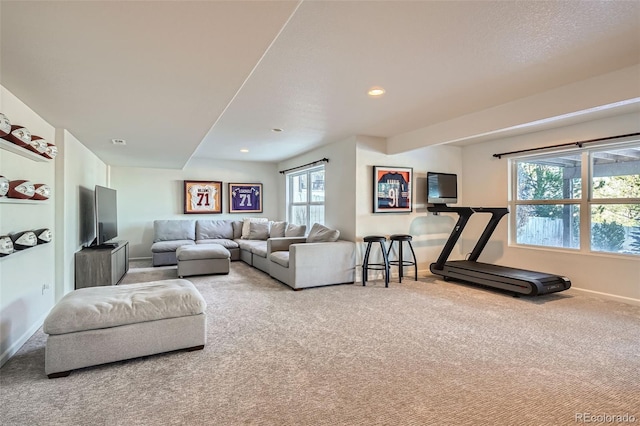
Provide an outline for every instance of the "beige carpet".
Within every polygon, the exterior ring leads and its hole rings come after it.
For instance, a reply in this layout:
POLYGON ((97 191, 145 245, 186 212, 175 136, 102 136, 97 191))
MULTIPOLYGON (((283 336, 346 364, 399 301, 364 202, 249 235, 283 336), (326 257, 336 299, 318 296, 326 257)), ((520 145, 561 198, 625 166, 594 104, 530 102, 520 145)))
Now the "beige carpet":
MULTIPOLYGON (((191 278, 208 303, 208 343, 203 351, 169 353, 80 370, 63 379, 48 380, 44 373, 44 348, 46 337, 40 330, 0 371, 0 424, 5 425, 364 425, 574 425, 579 415, 604 420, 616 418, 592 416, 633 416, 640 424, 640 308, 602 300, 571 291, 537 298, 516 298, 489 290, 426 278, 391 283, 387 290, 380 281, 367 286, 343 285, 295 292, 241 262, 233 262, 230 275, 191 278)), ((133 268, 124 280, 131 282, 176 278, 175 268, 133 268)))

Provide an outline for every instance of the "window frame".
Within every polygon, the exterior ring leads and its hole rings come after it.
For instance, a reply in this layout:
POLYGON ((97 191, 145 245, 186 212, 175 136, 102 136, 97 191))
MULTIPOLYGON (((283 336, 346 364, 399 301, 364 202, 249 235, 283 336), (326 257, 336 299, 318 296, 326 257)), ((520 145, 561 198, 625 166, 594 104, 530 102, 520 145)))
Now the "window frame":
POLYGON ((591 147, 583 147, 578 149, 562 150, 540 154, 534 154, 515 156, 509 159, 509 175, 508 204, 510 212, 508 232, 508 246, 556 251, 564 251, 585 254, 630 257, 639 257, 640 253, 626 253, 612 252, 592 249, 591 243, 592 217, 592 206, 600 205, 640 204, 640 198, 593 198, 593 191, 594 153, 618 149, 627 147, 640 148, 640 139, 614 144, 610 143, 591 147), (546 158, 556 158, 564 153, 569 154, 580 154, 581 178, 580 198, 573 198, 534 200, 518 200, 518 162, 530 160, 538 160, 546 158), (558 246, 551 246, 521 243, 517 243, 517 217, 515 213, 518 205, 577 205, 579 209, 579 244, 578 248, 558 246))
POLYGON ((307 223, 305 224, 308 231, 311 226, 311 207, 316 206, 323 206, 323 214, 322 221, 317 223, 324 224, 325 220, 326 210, 324 209, 326 201, 326 169, 324 164, 323 164, 300 169, 286 173, 286 201, 286 220, 290 223, 292 223, 293 213, 293 207, 305 207, 307 223), (318 172, 319 171, 323 171, 325 176, 325 183, 323 189, 323 201, 311 201, 312 189, 311 174, 318 172), (295 177, 305 175, 307 176, 307 200, 303 202, 294 202, 292 181, 295 177))

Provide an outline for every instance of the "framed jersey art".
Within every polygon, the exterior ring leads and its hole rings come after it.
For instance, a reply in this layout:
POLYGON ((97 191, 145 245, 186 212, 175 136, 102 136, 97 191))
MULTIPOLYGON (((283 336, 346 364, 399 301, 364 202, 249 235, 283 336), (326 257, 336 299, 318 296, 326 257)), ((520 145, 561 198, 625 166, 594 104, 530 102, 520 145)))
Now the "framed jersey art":
POLYGON ((263 209, 262 204, 262 184, 258 183, 229 183, 229 213, 262 213, 263 209))
POLYGON ((412 168, 395 167, 373 166, 373 173, 374 180, 373 209, 373 213, 407 213, 412 212, 412 168))
POLYGON ((184 180, 184 214, 211 214, 222 213, 222 182, 218 181, 188 181, 184 180))

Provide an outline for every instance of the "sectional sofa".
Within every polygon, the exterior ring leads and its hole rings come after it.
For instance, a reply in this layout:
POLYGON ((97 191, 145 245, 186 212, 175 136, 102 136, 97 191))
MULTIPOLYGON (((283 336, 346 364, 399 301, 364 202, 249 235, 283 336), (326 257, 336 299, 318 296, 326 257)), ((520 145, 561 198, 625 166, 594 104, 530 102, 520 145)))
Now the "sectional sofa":
POLYGON ((290 225, 285 222, 269 221, 265 218, 253 218, 242 221, 228 220, 154 220, 154 241, 151 247, 153 266, 177 265, 176 251, 179 246, 201 244, 218 244, 229 250, 232 260, 242 260, 246 263, 268 273, 267 250, 267 239, 272 236, 283 237, 297 237, 304 236, 307 227, 290 225))
POLYGON ((230 260, 240 260, 268 274, 295 289, 353 282, 355 278, 355 243, 348 241, 338 240, 339 231, 315 224, 307 237, 306 227, 293 225, 286 222, 270 221, 264 218, 251 218, 243 220, 154 220, 154 241, 151 247, 153 266, 177 265, 176 251, 181 245, 218 244, 228 249, 231 255, 230 260), (295 256, 296 252, 309 254, 295 256), (333 269, 330 265, 339 266, 333 269))

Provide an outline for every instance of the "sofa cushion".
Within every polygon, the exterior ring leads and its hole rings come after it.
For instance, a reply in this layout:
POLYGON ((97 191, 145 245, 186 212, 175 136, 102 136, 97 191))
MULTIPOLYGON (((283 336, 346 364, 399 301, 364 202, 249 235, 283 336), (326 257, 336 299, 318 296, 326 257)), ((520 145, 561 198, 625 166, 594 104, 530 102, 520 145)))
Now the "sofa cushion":
POLYGON ((270 260, 286 268, 290 267, 289 266, 289 252, 287 251, 276 251, 278 252, 274 252, 269 255, 270 260))
POLYGON ((152 253, 174 252, 180 247, 184 245, 196 245, 195 241, 191 240, 176 240, 172 241, 162 241, 156 242, 152 244, 151 249, 152 253))
POLYGON ((250 229, 250 223, 253 222, 264 222, 268 223, 268 219, 266 218, 245 218, 243 221, 242 233, 241 238, 243 239, 247 239, 249 235, 250 229))
POLYGON ((240 239, 242 236, 243 221, 238 220, 236 221, 232 221, 233 233, 233 239, 240 239))
POLYGON ((176 256, 179 261, 197 260, 216 259, 226 259, 230 258, 230 254, 228 250, 222 246, 217 244, 206 244, 204 245, 183 246, 177 249, 176 256))
POLYGON ((241 250, 247 251, 260 256, 266 258, 267 248, 267 240, 239 240, 238 243, 241 250))
POLYGON ((180 279, 133 284, 84 288, 68 293, 54 306, 44 322, 43 331, 48 334, 63 334, 81 331, 114 327, 135 323, 202 314, 206 308, 205 300, 191 282, 180 279))
POLYGON ((252 240, 265 240, 269 238, 269 222, 250 222, 250 230, 247 239, 252 240))
POLYGON ((285 237, 301 237, 305 235, 306 229, 306 225, 300 225, 288 224, 285 231, 285 237))
POLYGON ((195 221, 191 220, 154 220, 154 242, 163 241, 186 240, 195 240, 195 221))
POLYGON ((270 225, 269 233, 269 237, 284 237, 285 235, 285 231, 287 226, 287 222, 285 221, 273 221, 270 225))
MULTIPOLYGON (((258 241, 262 244, 256 244, 252 246, 251 250, 252 254, 265 258, 267 257, 267 242, 265 241, 258 241)), ((254 240, 257 241, 259 240, 254 240)))
POLYGON ((324 242, 334 242, 338 240, 340 234, 339 230, 334 230, 317 223, 315 223, 312 227, 307 237, 306 241, 307 243, 324 242))
POLYGON ((238 243, 235 241, 227 239, 207 239, 205 240, 198 240, 197 239, 196 244, 200 245, 213 244, 217 244, 226 248, 227 249, 234 249, 239 247, 238 243))
POLYGON ((215 239, 233 239, 233 228, 232 221, 228 220, 197 220, 196 225, 196 240, 215 239))

